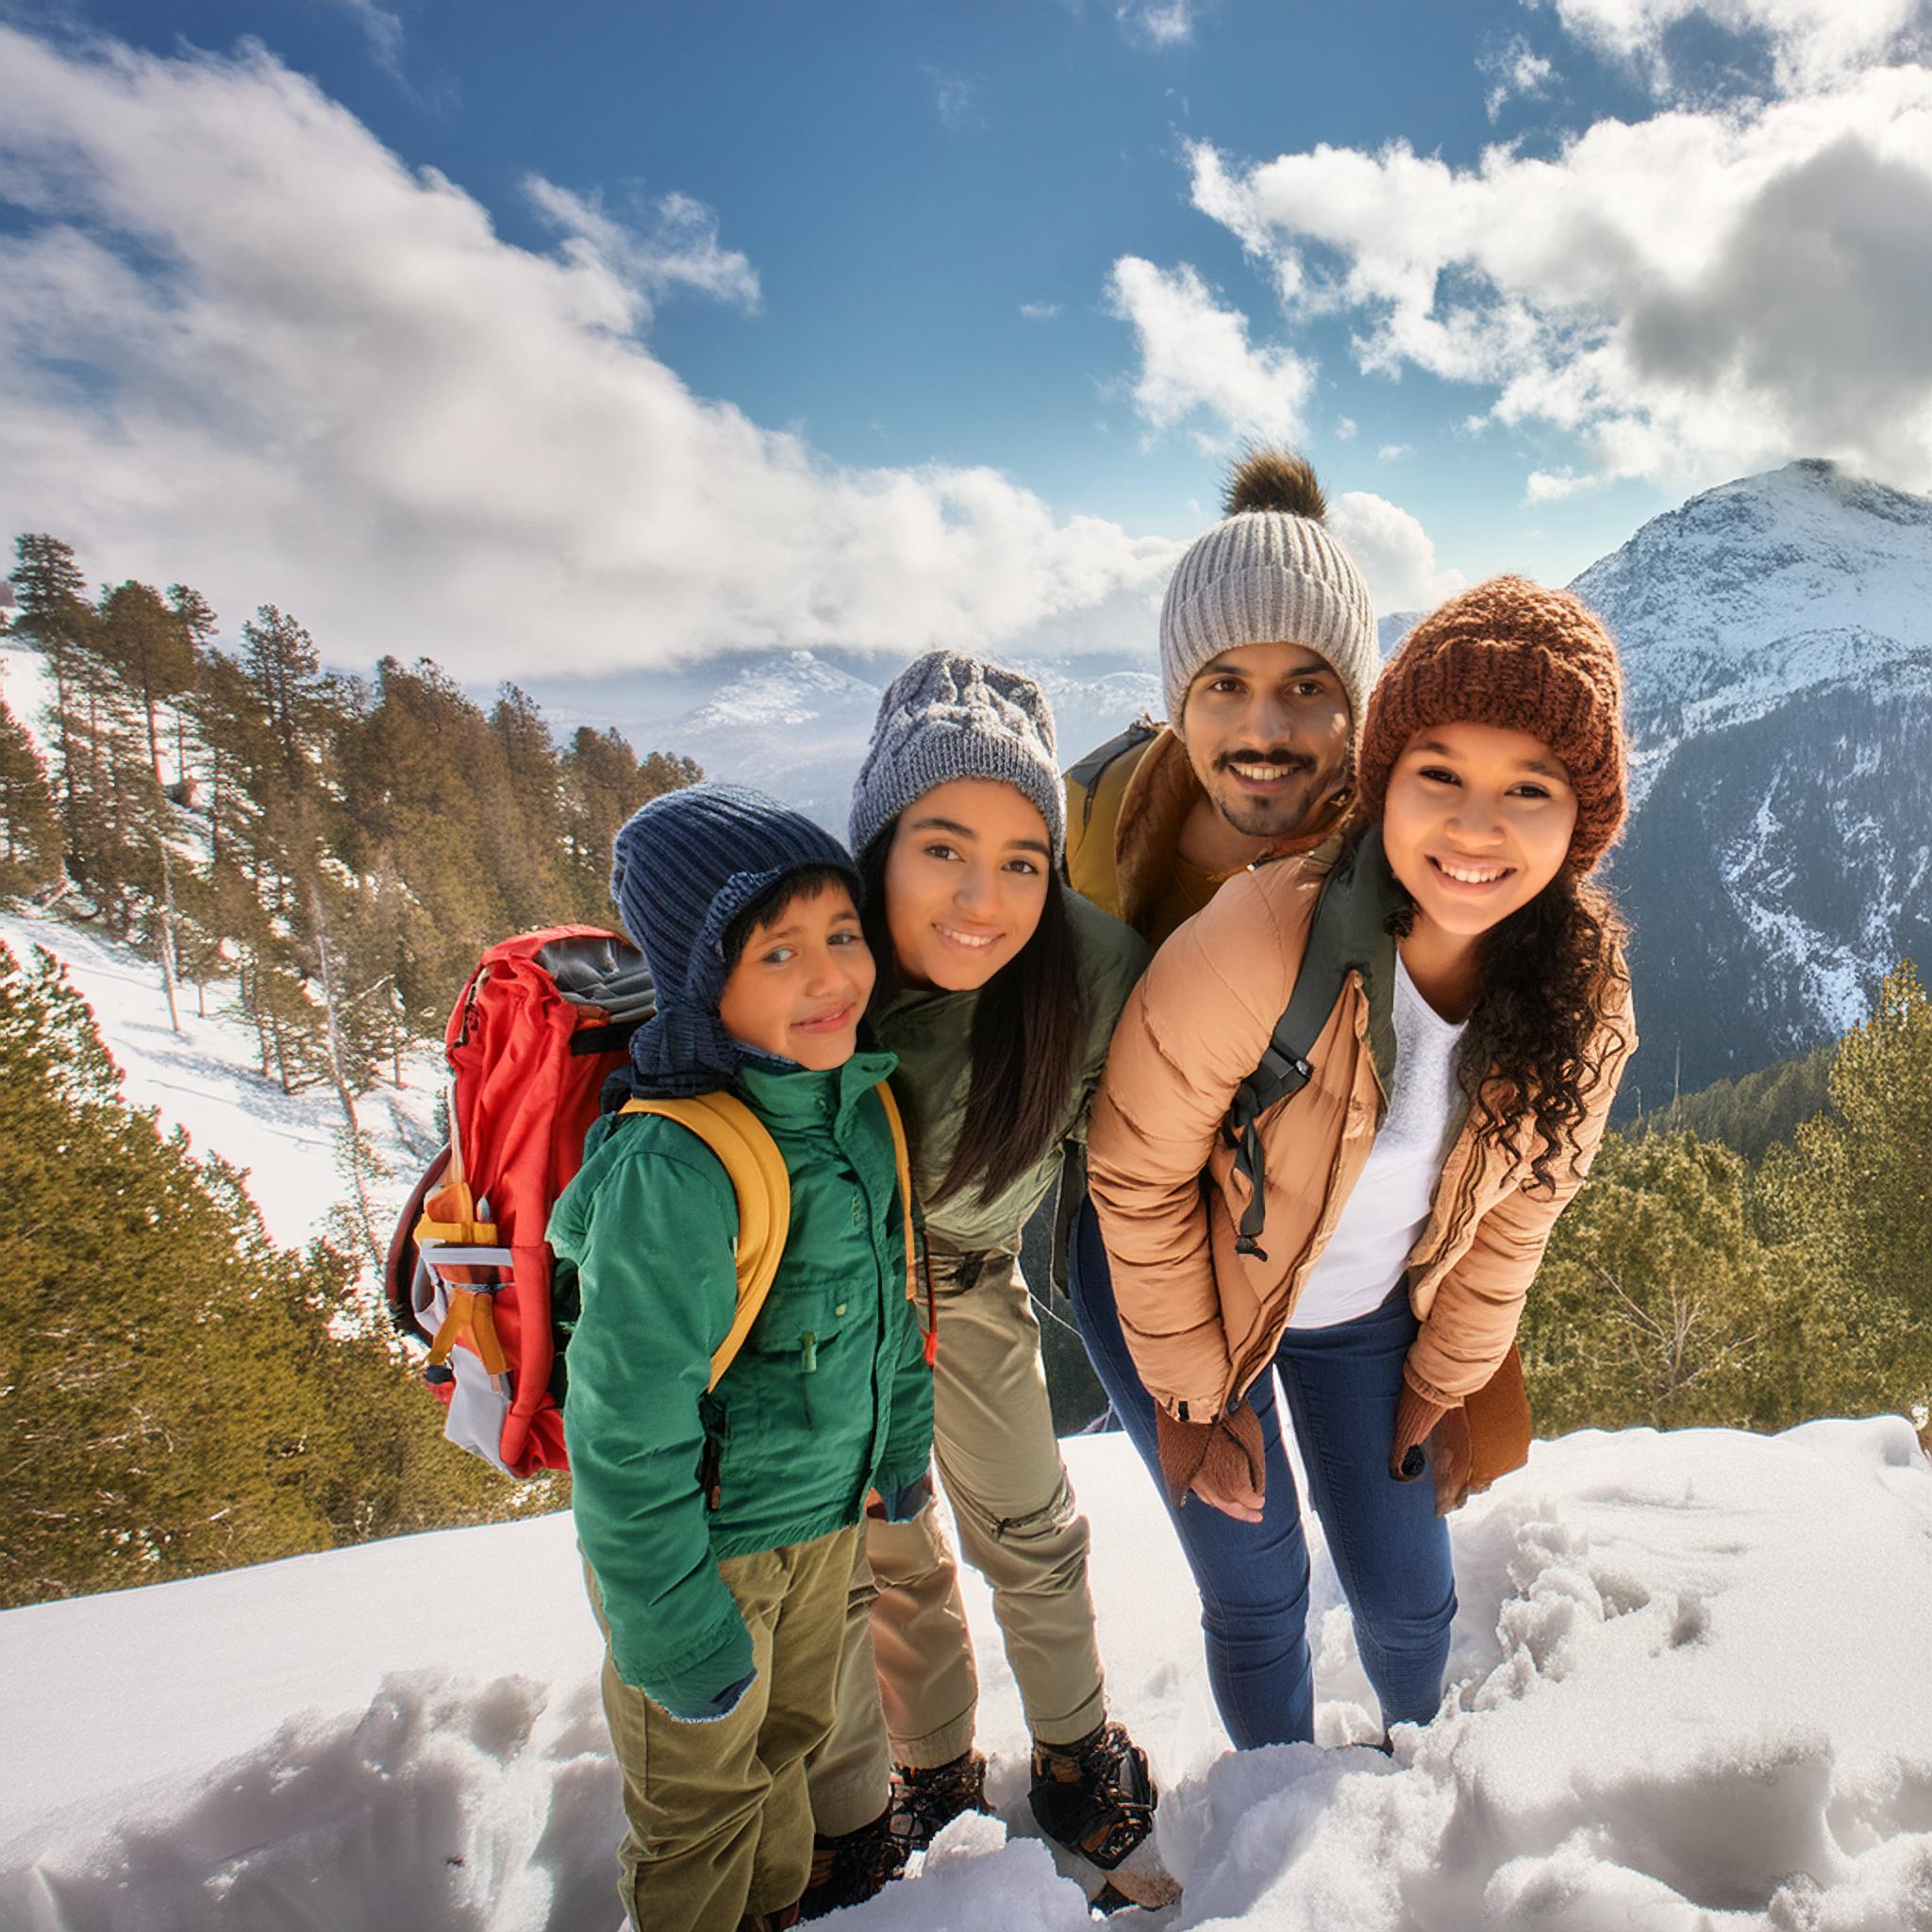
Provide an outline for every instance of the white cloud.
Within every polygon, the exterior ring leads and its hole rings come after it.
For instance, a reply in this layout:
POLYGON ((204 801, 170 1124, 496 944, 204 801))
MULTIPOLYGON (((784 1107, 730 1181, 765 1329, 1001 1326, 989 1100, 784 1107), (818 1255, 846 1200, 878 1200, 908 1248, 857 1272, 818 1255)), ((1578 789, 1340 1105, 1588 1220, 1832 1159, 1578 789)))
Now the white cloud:
POLYGON ((1354 419, 1345 415, 1338 418, 1333 433, 1339 441, 1346 441, 1354 440, 1357 433, 1357 425, 1354 419))
POLYGON ((525 193, 550 225, 565 237, 565 257, 618 276, 651 306, 675 288, 685 288, 754 312, 760 303, 758 274, 743 254, 719 246, 716 215, 703 204, 680 192, 664 195, 653 203, 653 219, 647 227, 631 227, 606 213, 598 192, 583 197, 534 175, 524 181, 525 193))
POLYGON ((1249 342, 1246 318, 1220 305, 1193 268, 1184 263, 1170 273, 1140 258, 1123 257, 1115 262, 1107 289, 1108 310, 1135 327, 1141 364, 1132 393, 1139 412, 1155 430, 1168 430, 1204 413, 1219 421, 1218 432, 1195 432, 1200 446, 1212 452, 1243 436, 1293 441, 1300 436, 1312 382, 1313 368, 1287 347, 1258 348, 1249 342))
POLYGON ((196 584, 233 627, 272 598, 308 624, 333 662, 430 653, 462 677, 612 671, 729 646, 991 647, 1156 593, 1177 546, 1089 516, 1058 522, 1041 500, 988 468, 849 468, 690 390, 639 341, 654 275, 747 300, 750 276, 675 208, 669 229, 697 242, 666 258, 580 197, 548 194, 568 233, 556 256, 508 245, 478 203, 435 171, 409 171, 346 110, 261 50, 163 59, 108 43, 76 54, 0 25, 0 194, 16 211, 0 242, 0 533, 46 528, 75 542, 92 572, 196 584))
POLYGON ((1019 313, 1026 320, 1041 323, 1054 321, 1062 313, 1061 305, 1056 303, 1036 302, 1020 304, 1019 313))
POLYGON ((1407 441, 1379 445, 1376 454, 1378 461, 1391 462, 1402 460, 1414 455, 1414 446, 1407 441))
POLYGON ((1556 75, 1552 61, 1537 53, 1522 36, 1516 36, 1477 61, 1478 70, 1491 82, 1484 100, 1488 118, 1494 125, 1507 102, 1514 97, 1537 98, 1544 94, 1556 75))
POLYGON ((1348 491, 1331 503, 1327 522, 1334 534, 1361 571, 1378 614, 1430 608, 1467 582, 1460 570, 1438 568, 1434 544, 1417 517, 1373 492, 1348 491))
POLYGON ((1155 48, 1166 48, 1192 41, 1195 0, 1127 0, 1116 8, 1116 17, 1126 28, 1130 36, 1155 48))
POLYGON ((978 124, 979 89, 975 81, 963 74, 928 67, 924 70, 934 91, 935 104, 941 124, 950 130, 957 131, 978 124))
POLYGON ((1801 456, 1823 456, 1910 489, 1932 485, 1932 69, 1873 69, 1835 88, 1790 101, 1661 113, 1640 124, 1603 120, 1547 158, 1494 146, 1465 170, 1396 142, 1375 153, 1326 146, 1239 169, 1205 144, 1191 150, 1194 202, 1241 239, 1274 280, 1301 289, 1289 314, 1347 313, 1360 367, 1392 375, 1408 366, 1491 391, 1487 417, 1508 425, 1541 426, 1574 438, 1585 479, 1641 476, 1672 488, 1710 482, 1801 456))
POLYGON ((398 80, 403 78, 404 25, 398 14, 372 0, 336 0, 355 20, 365 35, 373 57, 383 71, 398 80))
POLYGON ((1889 56, 1918 51, 1926 45, 1925 0, 1554 0, 1563 27, 1600 52, 1637 67, 1661 93, 1673 92, 1669 42, 1672 30, 1695 18, 1762 42, 1769 50, 1778 86, 1786 91, 1820 88, 1889 56))

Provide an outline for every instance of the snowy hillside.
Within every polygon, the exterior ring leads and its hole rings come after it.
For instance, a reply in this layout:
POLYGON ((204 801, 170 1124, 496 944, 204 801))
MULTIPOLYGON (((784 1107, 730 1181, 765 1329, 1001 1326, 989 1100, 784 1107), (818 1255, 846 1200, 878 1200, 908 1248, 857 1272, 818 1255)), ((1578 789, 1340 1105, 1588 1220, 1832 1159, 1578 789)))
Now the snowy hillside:
MULTIPOLYGON (((0 940, 24 961, 40 945, 67 966, 70 980, 89 1002, 112 1058, 125 1074, 123 1093, 132 1106, 158 1108, 164 1127, 183 1126, 196 1155, 215 1154, 247 1172, 247 1186, 275 1241, 295 1246, 323 1232, 330 1210, 348 1188, 336 1173, 333 1152, 342 1115, 332 1092, 323 1087, 285 1095, 276 1081, 259 1074, 252 1029, 240 1010, 238 990, 228 982, 208 988, 208 1018, 197 1018, 193 991, 182 990, 182 1033, 171 1031, 158 970, 131 952, 57 920, 0 909, 0 940)), ((406 1088, 377 1087, 358 1102, 359 1120, 392 1175, 375 1191, 385 1211, 399 1211, 412 1180, 439 1143, 433 1125, 436 1096, 444 1074, 440 1053, 424 1052, 405 1062, 406 1088)))
MULTIPOLYGON (((1427 1729, 1399 1731, 1393 1761, 1346 1743, 1374 1730, 1331 1564, 1315 1542, 1321 1745, 1231 1755, 1211 1711, 1191 1584, 1145 1475, 1122 1438, 1070 1442, 1074 1480, 1094 1524, 1094 1584, 1112 1707, 1146 1744, 1166 1789, 1158 1826, 1186 1896, 1142 1926, 1242 1925, 1275 1932, 1442 1932, 1532 1925, 1568 1932, 1924 1932, 1932 1909, 1932 1471, 1903 1420, 1813 1424, 1784 1436, 1588 1434, 1537 1446, 1530 1465, 1454 1519, 1460 1606, 1444 1713, 1427 1729)), ((596 1703, 597 1645, 565 1516, 378 1545, 0 1617, 0 1923, 11 1932, 611 1932, 618 1788, 596 1703)), ((998 1820, 960 1821, 916 1876, 832 1924, 879 1932, 1074 1932, 1091 1922, 1029 1829, 1021 1718, 983 1595, 969 1578, 998 1820)))

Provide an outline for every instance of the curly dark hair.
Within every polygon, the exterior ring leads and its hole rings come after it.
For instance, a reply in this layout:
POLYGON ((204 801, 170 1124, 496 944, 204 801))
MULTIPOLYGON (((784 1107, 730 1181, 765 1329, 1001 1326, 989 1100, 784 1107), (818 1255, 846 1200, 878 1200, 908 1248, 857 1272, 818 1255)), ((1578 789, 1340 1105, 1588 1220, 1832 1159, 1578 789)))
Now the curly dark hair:
MULTIPOLYGON (((1577 1131, 1589 1112, 1589 1093, 1624 1048, 1622 1037, 1606 1024, 1622 1003, 1618 990, 1627 983, 1622 958, 1629 930, 1609 893, 1564 869, 1533 900, 1483 934, 1477 942, 1483 990, 1470 1017, 1459 1058, 1461 1081, 1481 1143, 1507 1149, 1527 1123, 1540 1143, 1528 1161, 1536 1187, 1555 1191, 1559 1160, 1578 1158, 1577 1131)), ((1397 881, 1398 908, 1389 927, 1400 939, 1413 922, 1415 908, 1397 881)))

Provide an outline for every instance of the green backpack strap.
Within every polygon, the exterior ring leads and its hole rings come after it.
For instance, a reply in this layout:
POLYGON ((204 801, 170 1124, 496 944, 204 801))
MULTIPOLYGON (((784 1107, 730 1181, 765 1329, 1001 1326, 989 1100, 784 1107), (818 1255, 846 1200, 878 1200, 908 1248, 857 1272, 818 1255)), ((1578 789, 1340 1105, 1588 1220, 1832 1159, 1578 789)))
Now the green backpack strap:
POLYGON ((1385 921, 1391 899, 1391 882, 1377 835, 1371 832, 1351 858, 1338 865, 1324 882, 1311 921, 1304 956, 1288 1003, 1255 1070, 1237 1088, 1222 1127, 1224 1143, 1235 1152, 1234 1169, 1248 1182, 1249 1197, 1237 1229, 1236 1252, 1266 1261, 1259 1239, 1265 1224, 1265 1159, 1257 1122, 1269 1109, 1303 1091, 1313 1075, 1312 1051, 1332 1012, 1352 970, 1370 968, 1372 947, 1387 944, 1385 921))

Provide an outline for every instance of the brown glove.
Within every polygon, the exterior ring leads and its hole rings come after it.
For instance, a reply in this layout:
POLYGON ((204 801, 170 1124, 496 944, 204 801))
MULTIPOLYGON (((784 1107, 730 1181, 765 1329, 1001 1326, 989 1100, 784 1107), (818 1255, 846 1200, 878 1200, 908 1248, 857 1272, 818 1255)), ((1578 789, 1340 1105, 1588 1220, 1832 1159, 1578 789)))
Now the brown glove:
POLYGON ((1250 1523, 1261 1521, 1265 1483, 1263 1442, 1259 1420, 1252 1408, 1243 1405, 1208 1423, 1182 1422, 1157 1407, 1158 1450, 1170 1501, 1178 1509, 1191 1494, 1236 1520, 1250 1523))
POLYGON ((1433 1471, 1438 1513, 1445 1516, 1460 1506, 1470 1493, 1472 1449, 1468 1418, 1462 1406, 1446 1407, 1434 1404, 1405 1384, 1398 1406, 1390 1457, 1390 1474, 1401 1481, 1414 1480, 1426 1467, 1433 1471))

